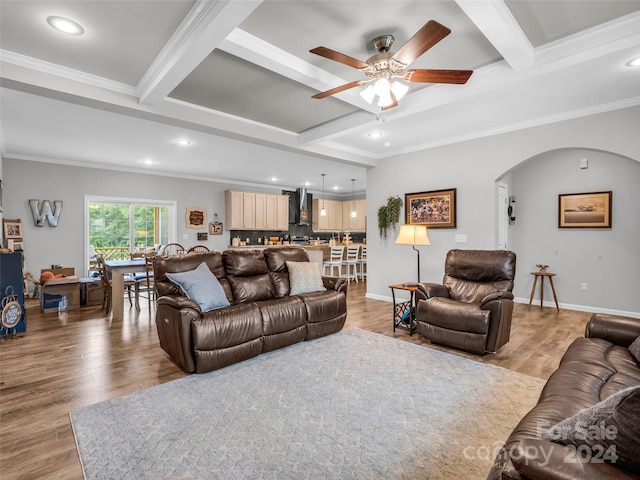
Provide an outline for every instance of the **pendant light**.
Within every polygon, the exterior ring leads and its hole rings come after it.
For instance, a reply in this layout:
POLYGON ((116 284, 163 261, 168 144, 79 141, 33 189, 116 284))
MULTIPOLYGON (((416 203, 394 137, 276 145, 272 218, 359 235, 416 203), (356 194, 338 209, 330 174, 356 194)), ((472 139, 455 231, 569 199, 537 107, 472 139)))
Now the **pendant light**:
POLYGON ((352 183, 352 207, 351 216, 352 218, 356 218, 357 216, 356 208, 355 207, 355 179, 351 179, 352 183))
POLYGON ((322 207, 320 211, 320 215, 322 216, 326 216, 326 211, 324 203, 325 191, 325 178, 326 174, 322 173, 324 174, 321 174, 322 178, 322 207))

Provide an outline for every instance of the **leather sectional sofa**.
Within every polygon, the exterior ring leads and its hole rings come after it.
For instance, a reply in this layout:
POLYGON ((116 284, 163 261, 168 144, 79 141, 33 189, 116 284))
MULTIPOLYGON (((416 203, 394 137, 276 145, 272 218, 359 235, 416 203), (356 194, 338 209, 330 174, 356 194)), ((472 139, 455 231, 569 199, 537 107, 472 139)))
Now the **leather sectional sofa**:
POLYGON ((157 256, 154 260, 154 274, 157 297, 156 323, 161 347, 177 365, 188 372, 202 373, 212 371, 301 341, 310 340, 340 331, 346 321, 346 283, 339 277, 322 277, 321 283, 327 290, 290 295, 290 277, 286 262, 310 262, 306 250, 296 247, 275 247, 262 250, 228 250, 222 253, 216 252, 196 253, 166 258, 157 256), (168 279, 167 274, 192 271, 204 262, 223 288, 229 306, 205 311, 193 300, 185 296, 182 290, 168 279))
POLYGON ((628 347, 640 336, 640 319, 594 313, 587 326, 585 337, 577 338, 566 351, 557 370, 549 378, 536 405, 516 426, 498 455, 487 480, 510 479, 550 479, 615 480, 640 479, 640 362, 634 358, 628 347), (613 400, 612 396, 623 397, 630 391, 634 391, 610 413, 605 406, 613 400), (565 428, 552 428, 562 421, 565 428), (576 413, 583 419, 575 423, 576 413), (558 432, 570 432, 566 435, 554 435, 558 432), (606 417, 606 425, 599 422, 606 417), (572 439, 571 428, 575 428, 574 434, 572 439), (630 461, 636 464, 629 466, 630 461))

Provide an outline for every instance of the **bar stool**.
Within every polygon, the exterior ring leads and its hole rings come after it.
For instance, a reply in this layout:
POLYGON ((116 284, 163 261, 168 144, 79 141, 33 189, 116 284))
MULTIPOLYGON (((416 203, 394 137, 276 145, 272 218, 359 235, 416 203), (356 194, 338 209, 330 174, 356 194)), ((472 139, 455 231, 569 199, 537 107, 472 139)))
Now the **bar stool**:
POLYGON ((359 258, 357 263, 358 265, 358 271, 359 269, 358 275, 361 280, 364 280, 367 275, 366 269, 367 261, 367 246, 362 244, 359 258))
POLYGON ((323 275, 327 274, 326 273, 326 269, 329 268, 329 275, 332 275, 334 269, 337 269, 337 274, 334 276, 340 276, 341 274, 342 265, 344 254, 344 247, 340 246, 331 247, 329 259, 323 262, 323 275))
POLYGON ((345 271, 344 278, 346 278, 349 283, 353 277, 357 283, 358 281, 357 267, 359 256, 360 246, 348 246, 346 256, 342 263, 345 267, 345 271))

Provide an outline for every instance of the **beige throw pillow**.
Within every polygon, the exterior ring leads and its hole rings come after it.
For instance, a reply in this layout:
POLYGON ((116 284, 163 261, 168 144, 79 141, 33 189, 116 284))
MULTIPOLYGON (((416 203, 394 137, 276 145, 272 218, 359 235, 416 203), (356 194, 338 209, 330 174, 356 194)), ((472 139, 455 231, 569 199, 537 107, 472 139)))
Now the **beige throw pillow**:
POLYGON ((316 263, 306 262, 298 262, 286 261, 287 268, 289 272, 290 286, 290 295, 295 295, 305 293, 317 292, 327 290, 324 286, 318 265, 316 263))

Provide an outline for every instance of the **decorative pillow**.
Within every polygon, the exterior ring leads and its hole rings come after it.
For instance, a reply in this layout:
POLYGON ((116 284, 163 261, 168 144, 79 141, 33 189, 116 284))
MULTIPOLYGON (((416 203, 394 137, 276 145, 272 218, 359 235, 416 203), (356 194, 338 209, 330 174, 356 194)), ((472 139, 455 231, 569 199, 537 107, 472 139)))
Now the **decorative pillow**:
POLYGON ((622 390, 589 408, 581 410, 571 417, 560 422, 551 428, 544 434, 543 439, 577 447, 578 458, 583 458, 584 454, 591 450, 591 460, 596 461, 606 461, 615 464, 640 474, 640 415, 640 385, 622 390), (588 451, 583 452, 585 445, 588 451))
POLYGON ((640 336, 638 336, 635 340, 628 348, 631 354, 635 359, 636 361, 640 362, 640 336))
POLYGON ((209 269, 204 261, 196 269, 188 271, 175 273, 166 273, 167 278, 173 283, 178 286, 183 290, 187 297, 197 302, 203 311, 207 311, 222 308, 230 305, 223 288, 218 280, 209 269))
POLYGON ((289 272, 290 286, 290 295, 295 295, 304 293, 308 293, 327 290, 325 289, 318 264, 309 262, 300 262, 286 261, 287 268, 289 272))

